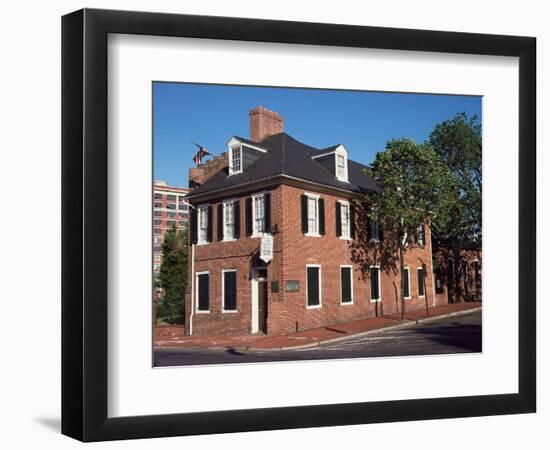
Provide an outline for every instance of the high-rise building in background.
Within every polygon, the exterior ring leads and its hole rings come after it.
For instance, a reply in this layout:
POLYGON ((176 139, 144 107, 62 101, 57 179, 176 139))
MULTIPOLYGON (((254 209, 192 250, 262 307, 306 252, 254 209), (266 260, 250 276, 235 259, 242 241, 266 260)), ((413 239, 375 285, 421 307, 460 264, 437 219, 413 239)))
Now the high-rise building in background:
POLYGON ((175 225, 179 229, 188 225, 189 217, 189 212, 187 203, 183 198, 190 190, 182 187, 170 186, 164 181, 159 180, 154 182, 153 207, 153 273, 156 278, 159 272, 162 258, 162 245, 166 232, 175 225))

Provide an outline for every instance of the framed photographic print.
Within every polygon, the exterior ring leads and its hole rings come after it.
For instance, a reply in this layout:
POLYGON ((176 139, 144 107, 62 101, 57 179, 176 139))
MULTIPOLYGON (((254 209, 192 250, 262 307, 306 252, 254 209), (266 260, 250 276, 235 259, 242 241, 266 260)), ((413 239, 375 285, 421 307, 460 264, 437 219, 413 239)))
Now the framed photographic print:
POLYGON ((535 412, 535 165, 535 38, 323 24, 85 9, 62 17, 63 186, 62 433, 84 441, 92 441, 535 412))

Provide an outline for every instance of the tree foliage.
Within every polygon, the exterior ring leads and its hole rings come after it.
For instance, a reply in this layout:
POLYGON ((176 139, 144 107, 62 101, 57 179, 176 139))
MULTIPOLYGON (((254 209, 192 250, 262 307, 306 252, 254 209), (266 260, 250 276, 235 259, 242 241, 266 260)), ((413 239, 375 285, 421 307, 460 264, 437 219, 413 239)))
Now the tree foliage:
POLYGON ((157 318, 173 324, 179 324, 183 322, 184 314, 184 298, 187 286, 188 240, 188 234, 187 227, 180 231, 174 226, 166 233, 162 247, 163 256, 158 279, 158 284, 162 291, 161 297, 157 307, 157 318))
MULTIPOLYGON (((371 168, 366 170, 379 185, 380 191, 367 193, 358 216, 364 223, 358 223, 358 238, 352 249, 352 257, 365 268, 376 262, 383 269, 403 273, 404 265, 404 256, 407 250, 420 244, 417 239, 419 227, 447 208, 452 200, 455 184, 455 177, 433 147, 427 143, 419 144, 410 139, 396 139, 388 142, 384 151, 378 152, 371 168), (379 242, 370 240, 368 222, 377 221, 383 232, 383 241, 379 242)), ((404 287, 401 281, 402 315, 405 316, 404 287)))

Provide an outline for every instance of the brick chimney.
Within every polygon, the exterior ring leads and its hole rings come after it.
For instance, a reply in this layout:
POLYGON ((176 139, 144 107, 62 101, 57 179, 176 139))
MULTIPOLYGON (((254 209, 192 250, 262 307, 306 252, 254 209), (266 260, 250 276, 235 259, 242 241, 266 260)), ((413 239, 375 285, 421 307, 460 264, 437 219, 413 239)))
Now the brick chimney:
POLYGON ((284 120, 281 115, 262 106, 258 106, 249 112, 250 122, 250 138, 252 141, 259 142, 269 136, 280 133, 284 131, 284 120))

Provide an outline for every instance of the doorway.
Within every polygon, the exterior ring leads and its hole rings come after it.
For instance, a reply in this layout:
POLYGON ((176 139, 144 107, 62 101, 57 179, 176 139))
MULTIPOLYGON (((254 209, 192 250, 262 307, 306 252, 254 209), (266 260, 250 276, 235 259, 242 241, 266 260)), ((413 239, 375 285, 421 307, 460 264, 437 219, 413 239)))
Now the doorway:
POLYGON ((268 301, 268 289, 267 268, 258 268, 253 270, 252 285, 252 333, 267 333, 268 301))

